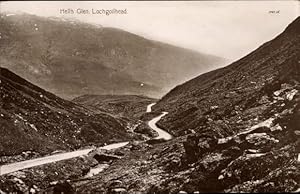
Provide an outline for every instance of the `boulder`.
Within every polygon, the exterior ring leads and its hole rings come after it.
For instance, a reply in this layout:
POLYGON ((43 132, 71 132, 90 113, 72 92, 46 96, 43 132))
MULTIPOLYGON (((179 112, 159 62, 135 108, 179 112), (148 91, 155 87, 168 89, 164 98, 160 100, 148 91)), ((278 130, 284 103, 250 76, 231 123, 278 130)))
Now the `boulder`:
POLYGON ((90 158, 94 158, 99 163, 105 162, 109 162, 113 160, 119 159, 122 157, 120 156, 115 154, 113 151, 109 150, 99 149, 97 149, 92 151, 88 154, 90 158))
POLYGON ((69 182, 65 181, 63 182, 57 183, 53 188, 53 194, 60 194, 62 193, 67 194, 71 194, 75 193, 75 191, 69 182))
POLYGON ((185 191, 179 191, 178 194, 187 194, 187 192, 185 191))
POLYGON ((187 161, 190 163, 196 162, 199 157, 200 157, 204 154, 210 151, 216 147, 218 143, 218 140, 211 137, 206 137, 200 136, 196 134, 192 134, 187 137, 186 141, 183 142, 183 144, 187 161))
POLYGON ((108 187, 110 188, 123 187, 123 182, 119 180, 114 180, 110 182, 108 187))
POLYGON ((192 163, 193 162, 197 161, 199 154, 200 150, 198 146, 199 141, 199 137, 195 135, 189 135, 186 140, 183 144, 187 160, 192 163))
POLYGON ((103 162, 109 162, 113 160, 120 159, 121 157, 116 155, 102 154, 96 154, 92 157, 95 159, 100 163, 103 162))
POLYGON ((122 181, 118 180, 115 180, 111 181, 108 185, 108 192, 106 193, 111 194, 126 194, 128 193, 125 186, 122 181))
POLYGON ((124 188, 116 188, 112 189, 109 193, 110 194, 127 194, 128 193, 126 189, 124 188))
POLYGON ((248 135, 247 136, 246 138, 247 142, 248 142, 255 145, 256 146, 260 146, 270 143, 277 143, 280 141, 274 138, 269 136, 268 134, 264 133, 253 133, 248 135))
POLYGON ((295 135, 300 136, 300 130, 295 130, 294 133, 295 135))

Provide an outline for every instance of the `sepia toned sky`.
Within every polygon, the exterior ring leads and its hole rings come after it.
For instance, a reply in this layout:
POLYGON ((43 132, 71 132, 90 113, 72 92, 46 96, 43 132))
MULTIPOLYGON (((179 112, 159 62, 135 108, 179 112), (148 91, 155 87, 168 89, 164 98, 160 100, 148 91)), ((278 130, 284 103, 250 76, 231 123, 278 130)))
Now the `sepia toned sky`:
POLYGON ((154 1, 150 2, 144 1, 139 2, 135 1, 119 1, 111 2, 90 1, 61 2, 57 1, 51 2, 44 1, 38 2, 0 2, 0 12, 14 12, 18 11, 43 16, 52 16, 74 18, 87 22, 100 24, 106 27, 117 27, 145 37, 151 39, 160 41, 206 53, 224 57, 231 61, 236 60, 247 54, 255 49, 263 43, 270 40, 283 31, 285 27, 295 19, 300 13, 299 1, 293 1, 192 1, 184 2, 180 1, 170 2, 154 1), (75 11, 78 9, 127 9, 127 14, 105 16, 107 15, 79 14, 60 14, 60 9, 70 9, 75 11))

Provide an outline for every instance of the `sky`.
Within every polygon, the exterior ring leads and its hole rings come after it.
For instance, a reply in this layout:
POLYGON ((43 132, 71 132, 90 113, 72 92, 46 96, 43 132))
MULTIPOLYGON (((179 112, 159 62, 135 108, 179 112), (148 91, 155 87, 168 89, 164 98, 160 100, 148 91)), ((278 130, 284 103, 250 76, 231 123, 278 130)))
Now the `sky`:
POLYGON ((300 10, 299 1, 293 1, 184 1, 139 1, 75 1, 51 1, 1 2, 0 7, 0 12, 24 12, 36 15, 45 16, 52 16, 70 18, 75 18, 85 22, 99 24, 105 27, 116 27, 142 36, 149 39, 165 42, 170 44, 195 50, 204 53, 223 57, 231 61, 239 59, 254 50, 265 42, 272 39, 283 31, 289 23, 299 16, 300 10), (102 14, 82 14, 76 13, 77 9, 92 10, 110 9, 127 10, 127 14, 116 14, 107 16, 102 14), (75 14, 64 14, 60 13, 60 9, 73 9, 75 14))

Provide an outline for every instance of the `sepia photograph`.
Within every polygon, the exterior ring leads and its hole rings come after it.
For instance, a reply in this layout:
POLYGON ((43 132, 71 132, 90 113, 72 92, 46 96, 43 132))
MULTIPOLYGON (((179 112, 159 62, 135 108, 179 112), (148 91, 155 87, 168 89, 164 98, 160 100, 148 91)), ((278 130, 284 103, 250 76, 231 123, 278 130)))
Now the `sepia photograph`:
POLYGON ((229 193, 300 193, 300 1, 296 0, 231 0, 206 0, 200 1, 0 1, 0 194, 22 193, 29 194, 45 193, 56 194, 168 194, 229 193))

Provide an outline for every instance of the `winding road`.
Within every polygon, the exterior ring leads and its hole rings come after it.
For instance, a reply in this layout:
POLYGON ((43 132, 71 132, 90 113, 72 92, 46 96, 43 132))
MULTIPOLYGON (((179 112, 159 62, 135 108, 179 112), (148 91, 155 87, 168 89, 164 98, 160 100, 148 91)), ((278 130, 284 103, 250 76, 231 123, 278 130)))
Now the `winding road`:
MULTIPOLYGON (((163 112, 162 114, 154 118, 148 122, 148 126, 154 130, 158 133, 158 136, 154 139, 163 139, 168 140, 172 139, 172 135, 171 135, 167 132, 157 126, 157 122, 163 117, 169 113, 167 112, 163 112)), ((147 106, 146 112, 152 112, 152 106, 156 104, 157 103, 152 103, 147 106)))
POLYGON ((156 117, 150 121, 148 123, 149 126, 158 133, 158 136, 154 139, 163 139, 168 140, 172 139, 172 136, 167 132, 158 127, 156 124, 161 118, 167 114, 168 114, 167 112, 163 112, 160 116, 156 117))
MULTIPOLYGON (((85 155, 87 155, 91 150, 92 152, 93 148, 87 148, 89 149, 85 149, 79 150, 63 153, 56 154, 39 158, 23 161, 4 165, 0 166, 0 176, 3 175, 13 172, 33 167, 41 165, 55 162, 73 158, 85 155)), ((170 134, 163 130, 158 127, 157 127, 156 123, 164 116, 169 113, 165 112, 164 112, 159 116, 154 118, 148 122, 148 125, 159 134, 155 139, 163 139, 168 140, 172 138, 170 134)), ((118 143, 110 144, 99 148, 109 150, 120 148, 128 144, 130 142, 120 142, 122 143, 118 143)), ((147 106, 146 112, 150 112, 152 111, 151 107, 156 103, 152 103, 147 106)))
POLYGON ((152 112, 152 106, 153 106, 157 103, 152 103, 148 105, 146 111, 147 113, 152 112))

